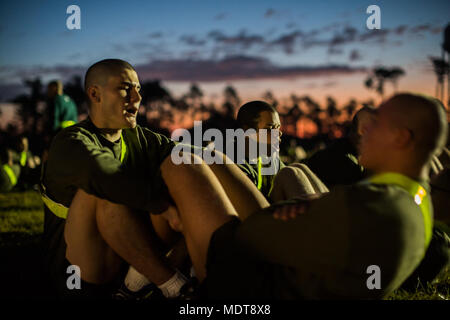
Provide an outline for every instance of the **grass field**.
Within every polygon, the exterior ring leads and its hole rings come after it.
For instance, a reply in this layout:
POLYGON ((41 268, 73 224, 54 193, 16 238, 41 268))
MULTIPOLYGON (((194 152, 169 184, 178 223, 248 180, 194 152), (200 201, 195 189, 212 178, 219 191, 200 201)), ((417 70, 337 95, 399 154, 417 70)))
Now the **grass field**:
MULTIPOLYGON (((31 299, 52 298, 44 277, 41 258, 43 251, 42 243, 43 223, 43 206, 39 194, 33 190, 27 192, 0 194, 0 281, 1 285, 0 298, 20 298, 31 299)), ((450 270, 446 269, 433 283, 418 287, 415 292, 409 292, 398 290, 392 293, 387 299, 392 300, 450 300, 450 270)))

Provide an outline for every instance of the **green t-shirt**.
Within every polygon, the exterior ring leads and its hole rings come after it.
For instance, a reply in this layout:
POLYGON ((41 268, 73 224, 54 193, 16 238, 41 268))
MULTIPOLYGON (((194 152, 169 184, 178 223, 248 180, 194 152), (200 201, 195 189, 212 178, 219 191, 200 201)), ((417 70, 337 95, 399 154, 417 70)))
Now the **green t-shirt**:
POLYGON ((120 158, 122 146, 120 139, 116 142, 111 142, 102 136, 99 131, 89 119, 63 130, 53 140, 43 175, 43 184, 46 189, 46 194, 53 200, 69 208, 73 197, 78 189, 82 189, 87 193, 116 203, 120 203, 136 209, 147 210, 153 209, 153 204, 163 196, 165 185, 160 177, 159 166, 170 153, 174 145, 173 141, 166 137, 139 126, 133 129, 125 129, 121 131, 126 147, 126 155, 121 163, 120 158))
MULTIPOLYGON (((307 212, 287 222, 274 219, 272 214, 273 207, 251 216, 240 225, 236 233, 236 244, 248 257, 252 257, 276 268, 278 292, 272 292, 273 297, 308 298, 382 298, 400 285, 414 270, 419 264, 425 253, 425 233, 423 216, 420 209, 410 194, 400 187, 393 185, 358 184, 350 186, 337 186, 328 194, 317 200, 312 201, 307 212), (377 265, 381 271, 381 289, 368 290, 367 279, 372 275, 366 272, 370 265, 377 265)), ((428 185, 421 183, 429 189, 428 185)))
MULTIPOLYGON (((109 201, 122 204, 138 210, 153 211, 161 211, 167 203, 168 199, 167 188, 160 174, 160 166, 164 159, 169 156, 174 145, 173 141, 166 137, 139 126, 133 129, 122 129, 122 136, 126 145, 126 151, 122 163, 120 159, 122 150, 121 140, 114 142, 107 141, 89 119, 60 131, 53 140, 49 152, 48 159, 43 169, 42 184, 45 189, 45 193, 49 198, 65 207, 69 207, 77 190, 81 189, 88 193, 109 201)), ((64 265, 65 253, 64 228, 65 220, 55 215, 45 205, 44 234, 47 250, 45 259, 49 269, 53 272, 62 272, 58 268, 64 265)))
MULTIPOLYGON (((280 169, 286 165, 279 159, 279 164, 277 173, 270 175, 261 175, 261 186, 259 189, 264 196, 265 196, 267 200, 271 201, 269 196, 273 186, 273 182, 276 176, 280 169)), ((259 175, 258 170, 258 164, 250 164, 247 160, 242 164, 236 164, 247 176, 258 188, 259 175)))
POLYGON ((61 129, 65 121, 78 122, 78 113, 76 105, 72 99, 68 96, 64 94, 56 96, 53 102, 52 128, 53 132, 61 129))

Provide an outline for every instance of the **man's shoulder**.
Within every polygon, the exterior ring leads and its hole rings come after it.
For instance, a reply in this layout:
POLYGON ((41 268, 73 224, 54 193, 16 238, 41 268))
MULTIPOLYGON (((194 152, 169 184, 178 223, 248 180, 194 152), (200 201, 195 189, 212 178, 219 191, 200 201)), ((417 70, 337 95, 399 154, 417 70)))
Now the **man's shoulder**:
POLYGON ((90 121, 84 120, 80 122, 68 127, 63 129, 53 138, 52 145, 59 142, 62 143, 73 140, 77 140, 94 141, 95 139, 95 129, 90 121))
POLYGON ((57 95, 55 98, 55 103, 64 104, 64 105, 73 103, 73 101, 68 95, 64 94, 60 95, 57 95))
POLYGON ((149 145, 153 145, 153 147, 156 143, 158 145, 169 144, 175 144, 175 142, 164 134, 156 132, 148 128, 138 125, 134 128, 124 129, 123 131, 125 135, 132 136, 136 136, 141 137, 147 140, 149 145))
POLYGON ((405 190, 398 186, 393 184, 378 184, 372 183, 367 180, 363 180, 350 186, 342 187, 346 189, 352 195, 354 195, 354 200, 358 202, 377 201, 381 201, 396 202, 396 200, 409 199, 409 194, 405 190), (359 195, 363 198, 358 198, 359 195))
POLYGON ((165 134, 161 133, 146 127, 139 125, 135 125, 137 126, 133 129, 125 129, 128 130, 135 130, 138 132, 142 132, 145 134, 147 134, 155 136, 163 137, 169 139, 165 134))
POLYGON ((388 221, 392 223, 404 224, 405 220, 414 220, 421 221, 421 215, 419 206, 417 206, 412 197, 405 189, 393 184, 378 184, 370 183, 366 180, 348 187, 348 200, 349 206, 354 215, 364 219, 382 221, 388 221))

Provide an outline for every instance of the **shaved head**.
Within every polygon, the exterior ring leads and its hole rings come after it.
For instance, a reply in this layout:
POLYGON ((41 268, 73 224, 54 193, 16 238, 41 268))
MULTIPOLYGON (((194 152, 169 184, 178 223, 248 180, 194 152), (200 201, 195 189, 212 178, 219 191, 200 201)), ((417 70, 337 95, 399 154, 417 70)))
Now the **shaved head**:
POLYGON ((402 93, 394 96, 383 104, 392 125, 402 128, 407 128, 411 133, 419 158, 425 160, 430 158, 434 155, 438 155, 442 150, 446 143, 448 131, 448 127, 444 105, 439 100, 429 96, 409 93, 402 93))
POLYGON ((63 86, 63 85, 61 81, 59 80, 53 80, 49 82, 48 87, 55 87, 59 89, 60 87, 62 90, 63 86))
POLYGON ((85 77, 85 92, 91 86, 97 85, 98 86, 104 86, 107 82, 109 77, 116 75, 123 69, 130 69, 136 71, 129 63, 123 60, 117 59, 106 59, 98 62, 92 65, 87 71, 85 77))
POLYGON ((128 62, 117 59, 108 59, 97 62, 87 70, 85 78, 85 89, 89 110, 89 116, 92 121, 98 128, 107 129, 118 130, 126 128, 133 128, 137 126, 136 119, 142 98, 139 92, 141 87, 137 73, 133 67, 128 62))
POLYGON ((61 95, 63 92, 63 85, 61 81, 59 80, 54 80, 50 82, 49 83, 47 87, 47 96, 51 98, 55 97, 57 95, 61 95))
POLYGON ((409 93, 403 93, 395 95, 380 105, 376 112, 375 119, 362 136, 360 146, 360 164, 374 172, 398 172, 413 177, 427 179, 427 169, 433 156, 438 155, 446 144, 448 128, 444 106, 436 99, 425 95, 409 93))
POLYGON ((260 117, 261 112, 266 111, 273 113, 277 113, 275 108, 269 104, 263 101, 251 101, 241 106, 238 112, 236 120, 241 128, 252 128, 256 129, 258 125, 258 121, 260 117))

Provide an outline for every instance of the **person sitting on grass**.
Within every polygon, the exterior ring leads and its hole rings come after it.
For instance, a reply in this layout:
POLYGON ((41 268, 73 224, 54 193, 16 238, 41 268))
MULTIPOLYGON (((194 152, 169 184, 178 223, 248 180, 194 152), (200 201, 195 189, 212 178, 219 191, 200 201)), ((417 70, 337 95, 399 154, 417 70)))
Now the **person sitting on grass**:
POLYGON ((12 149, 3 146, 0 150, 0 192, 5 193, 11 191, 17 184, 21 172, 21 168, 20 164, 13 161, 13 153, 12 149))
POLYGON ((359 154, 359 146, 362 135, 374 117, 375 109, 366 105, 356 113, 352 120, 348 136, 335 141, 328 147, 315 153, 310 157, 301 162, 308 166, 329 189, 338 184, 352 184, 364 178, 365 174, 364 168, 360 165, 358 160, 359 154))
MULTIPOLYGON (((241 106, 237 115, 237 121, 239 128, 245 131, 253 128, 256 132, 256 137, 246 138, 244 144, 245 152, 244 159, 231 159, 236 162, 238 166, 249 178, 265 196, 269 200, 273 185, 273 181, 279 170, 285 166, 278 155, 279 148, 275 150, 278 154, 274 155, 270 154, 271 150, 271 145, 279 144, 281 140, 281 127, 279 115, 275 108, 269 104, 263 101, 251 101, 241 106), (267 154, 262 154, 262 150, 256 150, 256 154, 251 159, 249 148, 250 138, 256 143, 267 143, 267 154), (272 174, 265 174, 262 172, 263 164, 263 156, 267 159, 271 159, 270 165, 273 170, 272 174), (272 141, 271 132, 272 128, 279 130, 278 141, 272 141), (259 137, 263 129, 267 130, 266 135, 259 137), (261 138, 265 141, 260 142, 261 138)), ((235 155, 237 154, 237 148, 242 147, 237 145, 238 141, 229 142, 229 146, 236 148, 235 155)), ((229 152, 227 144, 227 154, 229 152)))
POLYGON ((141 100, 139 79, 135 70, 128 62, 116 59, 106 59, 96 63, 87 70, 85 78, 85 89, 89 107, 89 119, 61 130, 52 142, 42 176, 42 190, 45 207, 44 236, 47 248, 46 264, 58 296, 65 298, 108 298, 124 282, 118 293, 121 298, 140 298, 154 291, 156 285, 166 297, 178 296, 182 285, 186 282, 185 276, 172 265, 164 256, 177 240, 177 236, 160 216, 148 214, 165 208, 165 187, 159 175, 159 166, 170 153, 175 143, 168 138, 136 125, 136 118, 141 100), (82 290, 69 290, 66 285, 67 275, 66 270, 69 265, 78 265, 81 271, 82 290))

